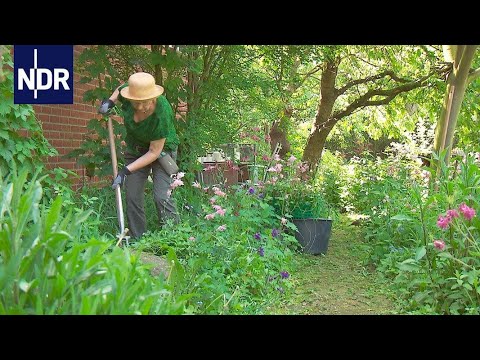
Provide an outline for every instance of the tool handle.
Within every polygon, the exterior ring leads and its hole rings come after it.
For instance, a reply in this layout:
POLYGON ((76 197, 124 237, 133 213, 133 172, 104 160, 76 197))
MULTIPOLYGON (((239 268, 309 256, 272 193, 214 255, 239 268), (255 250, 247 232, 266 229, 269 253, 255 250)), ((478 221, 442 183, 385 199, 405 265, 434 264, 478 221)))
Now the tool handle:
POLYGON ((109 140, 111 156, 112 160, 113 175, 114 179, 117 176, 118 172, 118 166, 116 152, 115 142, 114 138, 112 121, 110 117, 108 117, 108 126, 109 140))

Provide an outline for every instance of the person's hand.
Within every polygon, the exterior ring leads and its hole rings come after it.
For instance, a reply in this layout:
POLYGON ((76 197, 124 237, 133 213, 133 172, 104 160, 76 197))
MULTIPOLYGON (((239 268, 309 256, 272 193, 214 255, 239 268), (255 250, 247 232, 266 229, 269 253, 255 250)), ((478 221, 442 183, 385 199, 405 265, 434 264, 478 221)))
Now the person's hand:
POLYGON ((107 114, 115 105, 115 103, 111 100, 107 98, 103 100, 98 110, 98 113, 103 114, 107 114))
POLYGON ((113 180, 112 185, 112 189, 114 189, 115 190, 117 186, 123 187, 122 186, 125 181, 126 177, 126 176, 131 174, 131 170, 130 172, 126 166, 124 168, 119 171, 115 179, 113 180))

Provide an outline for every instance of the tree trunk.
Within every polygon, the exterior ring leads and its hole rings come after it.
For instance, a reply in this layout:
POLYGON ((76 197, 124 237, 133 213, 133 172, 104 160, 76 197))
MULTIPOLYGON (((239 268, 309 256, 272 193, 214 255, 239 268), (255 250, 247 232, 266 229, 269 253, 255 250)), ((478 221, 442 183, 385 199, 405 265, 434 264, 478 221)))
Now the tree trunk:
POLYGON ((287 140, 287 136, 286 127, 289 122, 291 118, 293 113, 293 109, 287 106, 284 110, 284 115, 281 119, 274 122, 271 129, 269 134, 271 139, 270 145, 272 154, 275 149, 278 142, 281 144, 281 148, 279 152, 279 156, 285 159, 286 153, 290 152, 291 148, 289 141, 287 140))
POLYGON ((451 152, 455 130, 460 110, 468 83, 468 78, 470 69, 475 53, 477 46, 470 45, 464 46, 456 46, 455 49, 449 49, 445 52, 455 55, 452 71, 449 75, 447 81, 447 87, 443 105, 439 120, 437 124, 435 132, 434 150, 437 154, 446 149, 447 149, 447 154, 444 161, 448 164, 451 152))
POLYGON ((314 125, 308 139, 303 155, 302 160, 308 164, 310 173, 312 177, 315 175, 322 153, 328 135, 338 120, 331 118, 331 116, 334 104, 337 98, 335 87, 335 82, 338 70, 338 62, 331 60, 325 63, 325 67, 322 76, 320 88, 320 100, 314 125))
POLYGON ((312 178, 316 174, 317 168, 321 158, 326 141, 328 135, 333 128, 337 121, 329 121, 327 126, 323 127, 318 131, 312 132, 308 138, 307 145, 304 151, 303 158, 302 160, 308 163, 312 178))

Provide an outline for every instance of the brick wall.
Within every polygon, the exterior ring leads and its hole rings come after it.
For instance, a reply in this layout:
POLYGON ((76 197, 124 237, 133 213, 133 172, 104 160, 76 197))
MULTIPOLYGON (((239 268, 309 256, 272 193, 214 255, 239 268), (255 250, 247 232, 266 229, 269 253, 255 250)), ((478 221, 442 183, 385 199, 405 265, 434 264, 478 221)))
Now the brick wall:
MULTIPOLYGON (((75 171, 81 178, 74 184, 75 188, 88 184, 92 185, 99 184, 100 180, 96 177, 90 178, 86 175, 86 171, 84 167, 77 164, 75 159, 62 158, 62 156, 79 147, 83 141, 88 130, 86 127, 91 118, 100 118, 96 107, 82 101, 84 92, 95 87, 95 83, 91 83, 83 84, 79 83, 80 77, 76 72, 74 75, 74 104, 54 105, 33 105, 36 115, 43 127, 44 135, 49 142, 58 152, 58 156, 48 158, 46 164, 48 168, 52 168, 59 167, 75 171)), ((82 45, 74 45, 74 62, 86 46, 82 45)))

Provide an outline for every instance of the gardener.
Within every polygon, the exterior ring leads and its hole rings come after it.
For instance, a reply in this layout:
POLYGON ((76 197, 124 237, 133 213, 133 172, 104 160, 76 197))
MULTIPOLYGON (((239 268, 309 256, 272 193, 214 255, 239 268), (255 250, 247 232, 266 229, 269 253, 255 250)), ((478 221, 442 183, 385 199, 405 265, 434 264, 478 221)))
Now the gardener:
POLYGON ((164 224, 166 219, 171 219, 178 224, 179 218, 175 203, 171 197, 169 190, 172 179, 162 166, 157 160, 162 152, 167 153, 176 161, 179 140, 174 125, 174 114, 171 106, 163 94, 164 90, 162 86, 156 85, 154 77, 147 73, 139 72, 130 76, 128 83, 118 87, 108 99, 104 99, 99 109, 99 113, 106 114, 114 107, 117 100, 121 103, 126 131, 125 167, 119 171, 112 184, 113 189, 125 183, 127 212, 127 218, 132 238, 139 238, 146 230, 146 220, 144 208, 144 190, 148 176, 153 173, 153 195, 160 223, 164 224))

